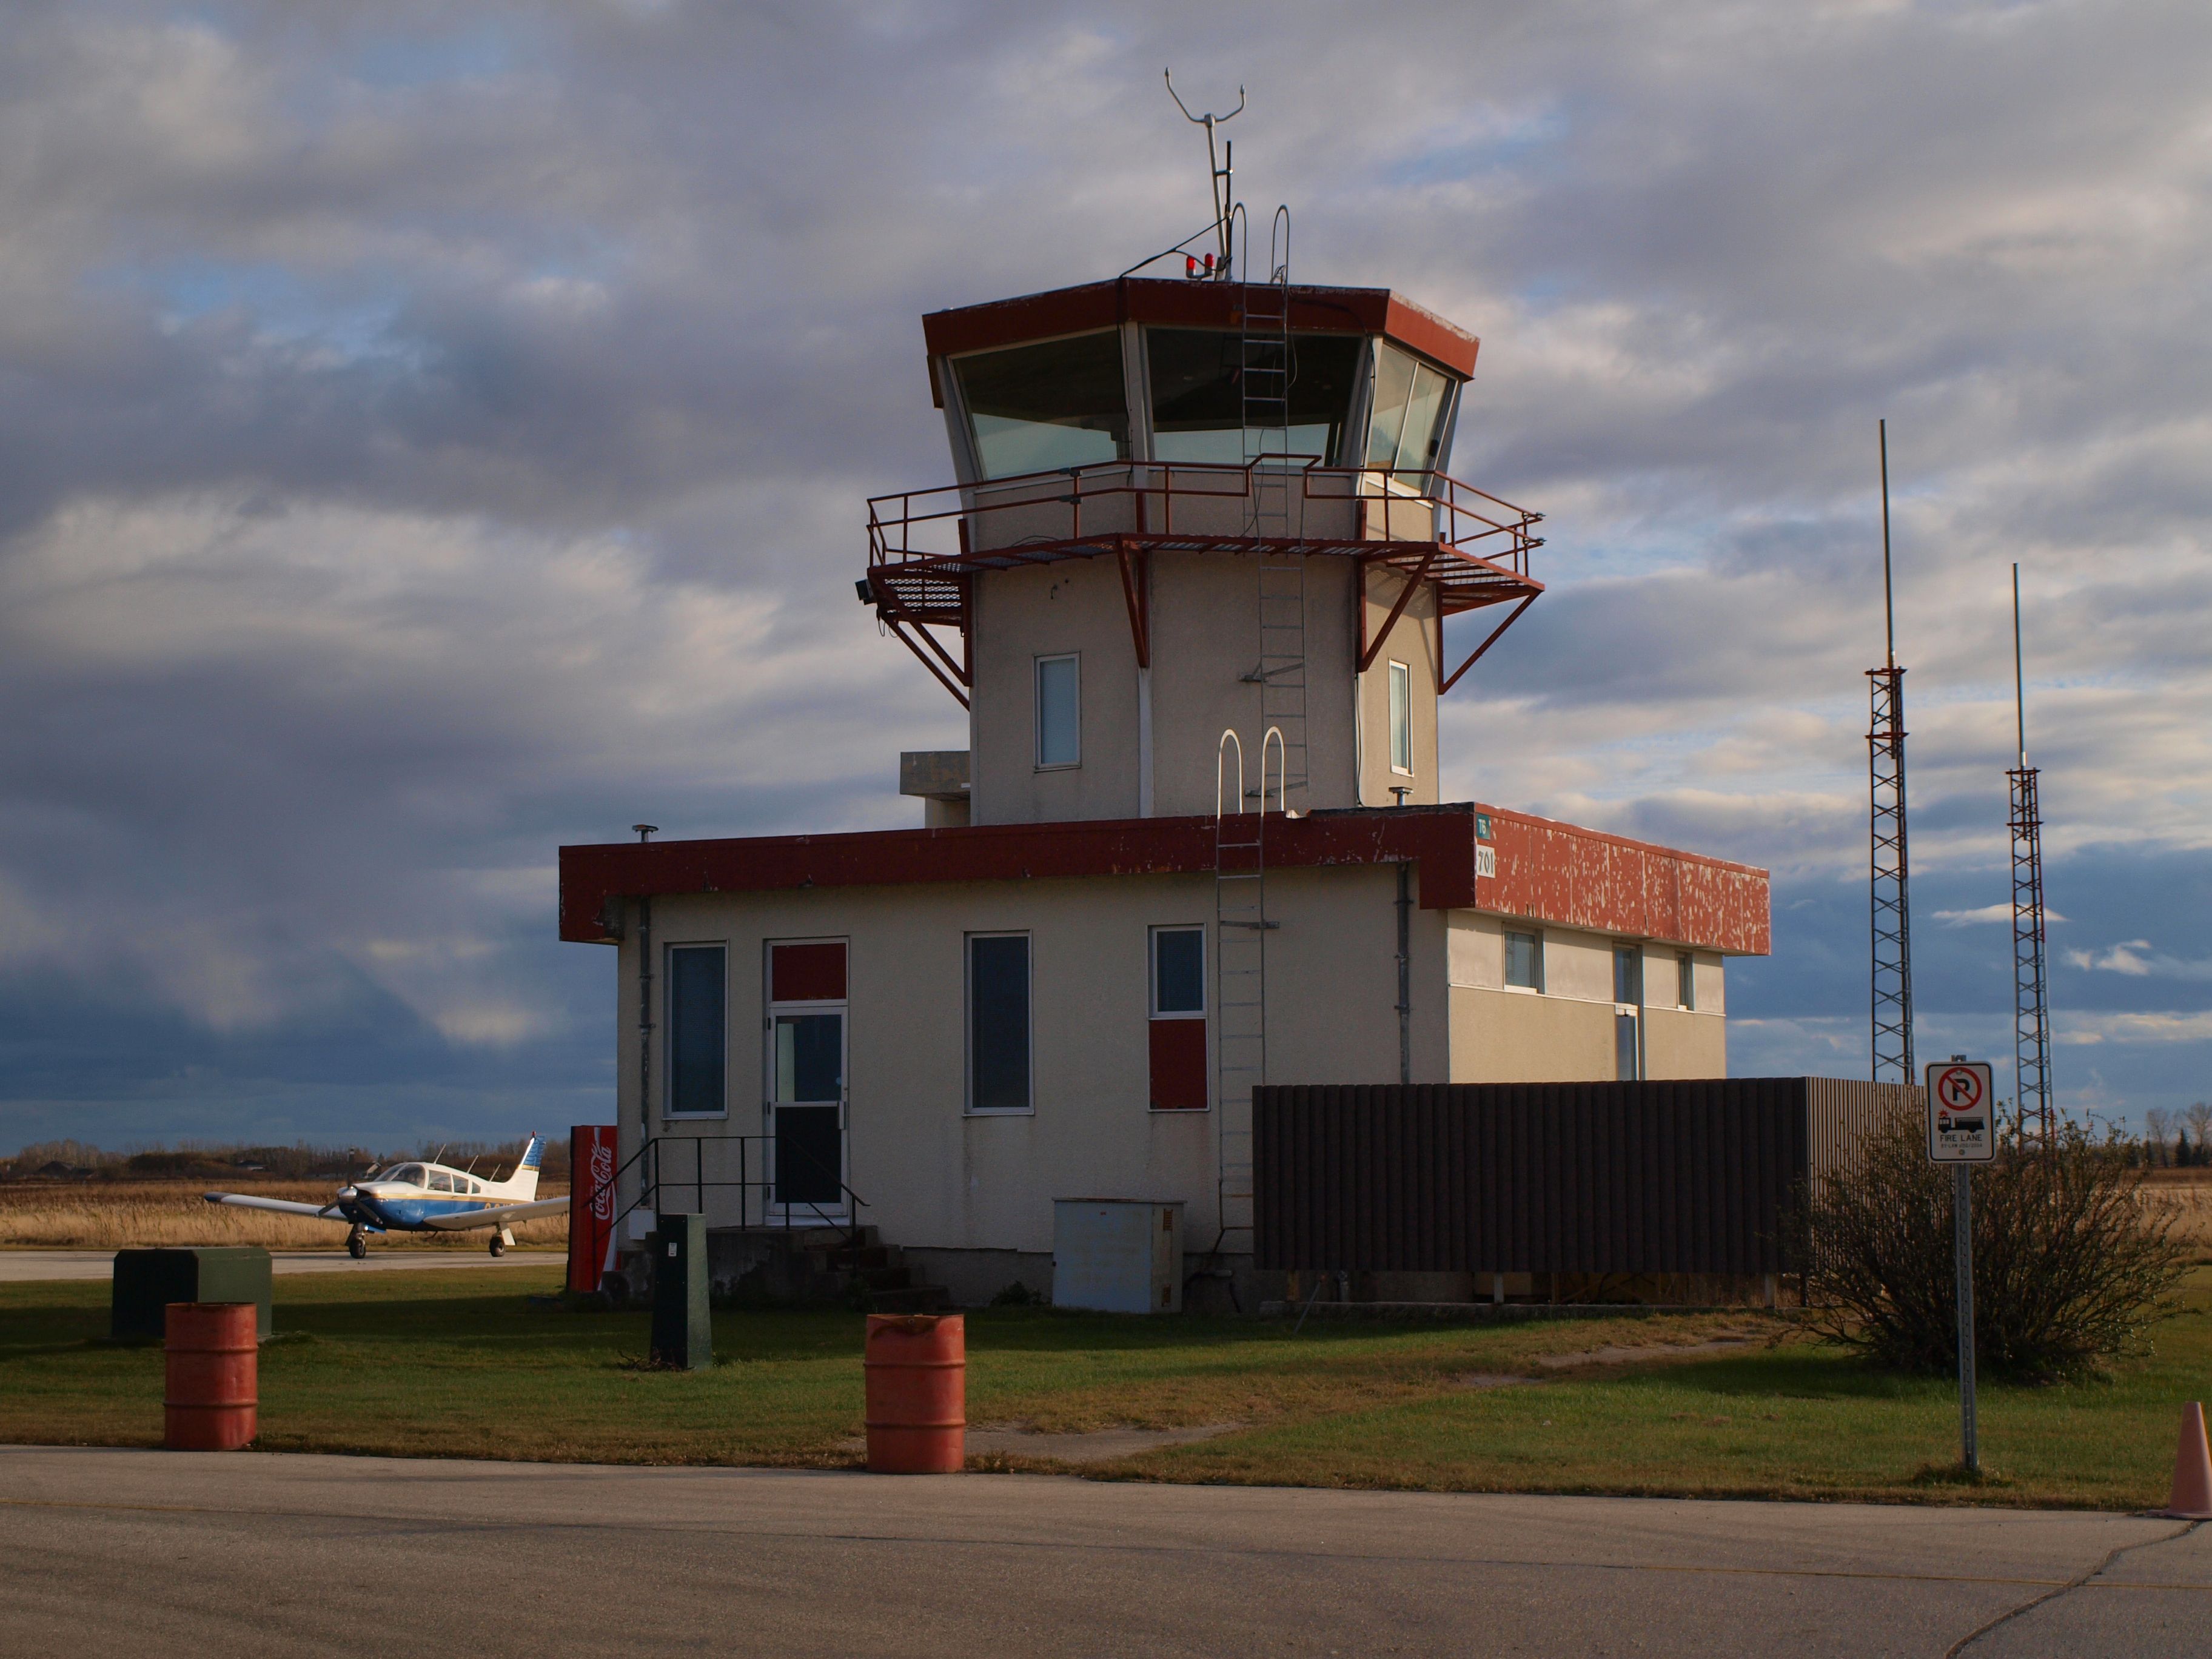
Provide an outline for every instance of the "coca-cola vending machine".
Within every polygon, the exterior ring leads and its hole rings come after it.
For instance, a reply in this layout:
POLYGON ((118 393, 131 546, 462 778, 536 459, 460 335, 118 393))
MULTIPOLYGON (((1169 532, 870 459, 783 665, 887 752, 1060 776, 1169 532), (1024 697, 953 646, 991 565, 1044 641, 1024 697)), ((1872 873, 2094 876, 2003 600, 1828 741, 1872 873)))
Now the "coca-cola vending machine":
POLYGON ((590 1293, 599 1290, 603 1274, 613 1266, 615 1245, 617 1129, 613 1125, 572 1126, 570 1215, 568 1285, 570 1291, 590 1293))

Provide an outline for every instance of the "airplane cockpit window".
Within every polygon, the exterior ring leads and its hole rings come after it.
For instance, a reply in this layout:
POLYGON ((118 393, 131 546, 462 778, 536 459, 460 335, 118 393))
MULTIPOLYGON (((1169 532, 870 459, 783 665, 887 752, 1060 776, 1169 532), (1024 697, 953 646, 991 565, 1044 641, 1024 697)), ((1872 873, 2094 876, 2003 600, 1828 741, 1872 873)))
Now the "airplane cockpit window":
POLYGON ((424 1185, 424 1170, 421 1164, 408 1164, 394 1167, 384 1178, 393 1182, 419 1187, 424 1185))
POLYGON ((428 1189, 436 1192, 451 1192, 453 1188, 453 1178, 444 1170, 431 1170, 428 1178, 428 1189))

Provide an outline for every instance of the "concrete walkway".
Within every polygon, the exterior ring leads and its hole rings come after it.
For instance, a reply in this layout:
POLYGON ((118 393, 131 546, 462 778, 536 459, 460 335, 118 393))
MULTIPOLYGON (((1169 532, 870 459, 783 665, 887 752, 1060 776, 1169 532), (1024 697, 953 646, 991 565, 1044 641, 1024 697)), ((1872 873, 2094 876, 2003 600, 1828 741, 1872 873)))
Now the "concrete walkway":
POLYGON ((732 1652, 775 1656, 1233 1655, 1813 1656, 2201 1656, 2212 1628, 2212 1530, 2160 1520, 2078 1513, 1419 1494, 1139 1485, 986 1474, 914 1479, 771 1470, 680 1469, 0 1448, 0 1551, 10 1590, 0 1601, 0 1650, 357 1655, 383 1648, 401 1625, 420 1647, 437 1627, 471 1655, 732 1652))
MULTIPOLYGON (((272 1272, 277 1274, 306 1273, 412 1271, 459 1268, 558 1267, 566 1261, 564 1251, 515 1249, 495 1261, 483 1245, 469 1250, 420 1248, 380 1250, 372 1243, 368 1256, 356 1262, 341 1249, 329 1251, 271 1251, 272 1272)), ((62 1250, 0 1249, 0 1283, 62 1280, 111 1279, 114 1250, 62 1250)))

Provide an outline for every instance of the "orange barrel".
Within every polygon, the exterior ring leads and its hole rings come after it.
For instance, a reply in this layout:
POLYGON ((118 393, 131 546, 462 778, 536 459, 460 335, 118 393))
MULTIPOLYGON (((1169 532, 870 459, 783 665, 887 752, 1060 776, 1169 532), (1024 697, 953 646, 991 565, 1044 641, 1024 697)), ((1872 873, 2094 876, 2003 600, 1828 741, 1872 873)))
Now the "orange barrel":
POLYGON ((171 1303, 166 1306, 165 1445, 171 1449, 230 1450, 249 1444, 258 1433, 258 1306, 252 1303, 171 1303))
POLYGON ((958 1473, 964 1462, 964 1322, 962 1315, 871 1315, 867 1321, 864 1356, 867 1467, 872 1472, 895 1474, 958 1473))

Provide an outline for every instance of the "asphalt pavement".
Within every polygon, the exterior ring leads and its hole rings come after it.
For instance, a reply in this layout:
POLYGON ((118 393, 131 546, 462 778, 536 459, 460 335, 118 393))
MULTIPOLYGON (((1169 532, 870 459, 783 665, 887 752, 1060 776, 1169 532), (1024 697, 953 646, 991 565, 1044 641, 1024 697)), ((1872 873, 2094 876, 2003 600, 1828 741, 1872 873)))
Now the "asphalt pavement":
MULTIPOLYGON (((356 1262, 341 1249, 327 1251, 271 1251, 273 1273, 408 1271, 471 1267, 514 1267, 557 1266, 566 1261, 562 1250, 511 1249, 495 1260, 483 1245, 470 1250, 412 1249, 379 1250, 373 1244, 367 1257, 356 1262)), ((114 1250, 0 1249, 0 1283, 62 1280, 112 1279, 114 1250)))
POLYGON ((829 1656, 1183 1655, 1860 1656, 2162 1659, 2212 1650, 2212 1531, 2165 1520, 2074 1512, 1370 1492, 1105 1482, 1035 1476, 872 1477, 848 1474, 0 1447, 0 1651, 218 1652, 239 1656, 447 1650, 489 1656, 696 1652, 829 1656))

